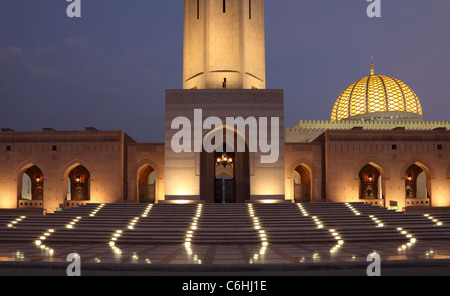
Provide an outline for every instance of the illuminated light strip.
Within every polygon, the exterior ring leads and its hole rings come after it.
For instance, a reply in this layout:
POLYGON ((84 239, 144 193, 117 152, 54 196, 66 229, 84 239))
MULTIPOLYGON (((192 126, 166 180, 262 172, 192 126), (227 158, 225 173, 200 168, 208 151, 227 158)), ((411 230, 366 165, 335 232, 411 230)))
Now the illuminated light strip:
POLYGON ((186 231, 186 234, 184 242, 185 247, 188 248, 188 254, 194 235, 196 229, 197 231, 198 225, 198 221, 200 218, 202 213, 203 207, 203 205, 202 204, 198 204, 195 216, 192 218, 192 222, 190 225, 189 230, 186 231))
MULTIPOLYGON (((379 219, 375 216, 374 215, 370 215, 369 217, 377 226, 375 227, 384 227, 384 223, 379 219)), ((348 208, 355 214, 353 215, 359 216, 362 214, 354 208, 351 204, 347 203, 345 203, 348 208)))
MULTIPOLYGON (((337 244, 332 248, 330 249, 330 253, 334 253, 339 250, 344 243, 345 243, 340 234, 334 229, 329 229, 329 232, 336 241, 337 239, 337 244)), ((317 229, 321 229, 325 227, 324 226, 323 224, 317 216, 311 216, 311 218, 317 226, 317 229)), ((310 216, 306 209, 304 208, 302 204, 298 203, 297 204, 298 208, 299 208, 303 215, 303 216, 308 217, 310 216)))
MULTIPOLYGON (((413 235, 409 233, 405 230, 402 228, 400 227, 396 229, 410 241, 397 249, 400 251, 401 251, 411 246, 417 242, 417 239, 413 237, 413 235)), ((371 216, 367 216, 378 226, 376 227, 384 227, 384 223, 380 220, 374 215, 369 215, 371 216)), ((358 212, 358 211, 353 208, 349 203, 345 203, 355 214, 356 216, 358 212)))
POLYGON ((106 204, 102 204, 98 206, 95 210, 91 212, 89 216, 94 217, 105 205, 106 204))
POLYGON ((48 229, 47 231, 43 233, 43 235, 38 238, 40 239, 35 240, 35 245, 41 249, 46 251, 47 252, 51 255, 53 255, 54 251, 54 250, 43 244, 42 241, 46 240, 49 236, 54 233, 55 230, 53 229, 48 229))
POLYGON ((354 208, 351 204, 347 203, 344 204, 348 207, 349 207, 350 211, 351 209, 353 213, 358 216, 362 214, 354 208))
MULTIPOLYGON (((198 228, 198 220, 200 219, 203 209, 203 205, 198 203, 195 215, 192 219, 192 223, 190 225, 189 230, 186 231, 186 237, 185 235, 184 245, 187 252, 189 256, 193 255, 193 251, 191 247, 193 237, 195 232, 198 228)), ((198 258, 198 255, 194 254, 193 259, 197 264, 202 264, 202 260, 198 258)))
POLYGON ((151 210, 153 206, 153 204, 149 204, 145 210, 144 211, 142 215, 140 216, 144 218, 148 217, 148 215, 151 210))
MULTIPOLYGON (((81 217, 77 217, 74 219, 66 225, 66 228, 71 229, 83 218, 81 217)), ((89 215, 90 217, 94 217, 105 205, 106 204, 102 204, 96 207, 89 215)))
POLYGON ((259 251, 259 253, 254 254, 252 258, 250 258, 250 262, 248 263, 252 264, 256 261, 259 260, 260 256, 266 255, 265 254, 267 250, 267 245, 263 245, 259 251))
POLYGON ((408 243, 404 244, 400 247, 399 246, 398 251, 402 251, 413 245, 417 242, 417 239, 413 237, 413 235, 409 233, 408 232, 408 231, 401 227, 398 227, 397 230, 398 231, 408 239, 409 241, 408 243))
MULTIPOLYGON (((314 216, 312 216, 311 219, 313 220, 319 230, 325 226, 323 224, 318 217, 314 216)), ((298 203, 297 205, 300 210, 305 217, 308 217, 309 215, 309 214, 306 209, 305 210, 302 204, 298 203)))
MULTIPOLYGON (((265 230, 261 229, 261 224, 258 217, 255 215, 253 206, 250 202, 248 205, 248 208, 249 214, 252 220, 254 229, 258 231, 258 235, 261 241, 263 247, 267 247, 269 243, 267 234, 265 230)), ((264 252, 265 254, 265 250, 264 248, 264 252)))
POLYGON ((26 219, 26 216, 22 216, 18 218, 17 218, 9 223, 8 222, 7 227, 11 228, 15 226, 25 219, 26 219))
POLYGON ((443 224, 443 222, 442 222, 437 219, 433 217, 428 214, 424 214, 424 218, 425 217, 434 223, 435 223, 435 226, 442 226, 443 224))
MULTIPOLYGON (((51 255, 53 255, 54 251, 54 250, 43 244, 43 240, 44 241, 52 235, 55 231, 54 229, 48 229, 47 231, 42 234, 39 238, 34 241, 35 245, 41 249, 45 250, 47 252, 51 255)), ((80 221, 83 218, 79 216, 75 218, 65 226, 65 227, 69 229, 73 229, 74 225, 80 221)), ((105 204, 101 204, 88 216, 95 216, 99 210, 100 211, 103 208, 105 204)))
MULTIPOLYGON (((117 240, 122 236, 125 231, 126 230, 115 230, 112 235, 111 239, 109 240, 108 245, 112 248, 115 253, 115 254, 119 255, 122 253, 121 249, 116 246, 117 240)), ((144 218, 148 217, 148 215, 153 206, 153 204, 149 204, 141 215, 140 217, 136 217, 132 218, 126 228, 132 231, 142 216, 142 218, 144 218)), ((136 257, 138 256, 135 253, 136 257)), ((135 259, 134 256, 133 259, 135 259)))
MULTIPOLYGON (((39 238, 34 241, 36 242, 34 242, 36 246, 42 249, 45 249, 45 251, 48 251, 50 255, 53 255, 54 251, 54 250, 44 245, 43 242, 44 241, 52 235, 55 231, 54 229, 48 229, 47 231, 42 234, 39 238)), ((74 219, 66 225, 66 228, 72 229, 75 224, 81 219, 81 217, 77 217, 74 219)))

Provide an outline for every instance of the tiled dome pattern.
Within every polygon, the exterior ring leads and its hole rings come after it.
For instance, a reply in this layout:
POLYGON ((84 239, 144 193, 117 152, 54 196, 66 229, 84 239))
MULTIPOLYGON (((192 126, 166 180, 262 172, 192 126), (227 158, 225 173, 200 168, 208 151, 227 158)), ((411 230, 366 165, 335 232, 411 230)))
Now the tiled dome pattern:
POLYGON ((413 118, 422 117, 422 108, 419 100, 416 94, 405 84, 401 81, 397 79, 381 75, 371 75, 352 84, 340 95, 333 108, 331 116, 331 121, 337 121, 345 119, 350 119, 355 116, 359 118, 364 115, 369 115, 366 117, 370 117, 375 113, 379 113, 394 112, 397 117, 399 113, 403 112, 402 118, 413 118))

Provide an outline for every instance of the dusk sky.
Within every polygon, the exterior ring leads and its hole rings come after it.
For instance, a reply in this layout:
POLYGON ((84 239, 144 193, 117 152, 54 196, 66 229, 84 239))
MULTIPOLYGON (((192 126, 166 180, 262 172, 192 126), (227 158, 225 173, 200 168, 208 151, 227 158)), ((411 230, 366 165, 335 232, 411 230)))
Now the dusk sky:
MULTIPOLYGON (((23 131, 38 131, 48 127, 58 130, 82 130, 86 127, 96 127, 102 130, 123 130, 138 142, 164 142, 164 111, 165 89, 182 89, 183 55, 183 0, 82 0, 82 18, 68 18, 66 14, 67 2, 63 0, 2 0, 0 12, 0 127, 23 131)), ((340 93, 352 83, 370 74, 370 57, 374 56, 375 73, 400 79, 414 90, 422 103, 425 120, 449 121, 450 93, 450 0, 381 0, 382 18, 370 19, 365 10, 370 3, 365 0, 265 0, 265 8, 267 88, 285 90, 285 127, 293 127, 298 120, 329 120, 332 108, 340 93)))

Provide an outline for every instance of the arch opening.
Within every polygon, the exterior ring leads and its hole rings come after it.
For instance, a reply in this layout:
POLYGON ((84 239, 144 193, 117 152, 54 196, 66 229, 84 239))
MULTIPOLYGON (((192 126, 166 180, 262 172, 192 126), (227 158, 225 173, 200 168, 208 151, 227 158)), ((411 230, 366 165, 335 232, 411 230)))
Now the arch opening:
POLYGON ((430 173, 428 169, 423 165, 419 163, 415 163, 408 167, 405 173, 405 192, 406 206, 431 206, 431 182, 430 173))
POLYGON ((296 167, 294 171, 294 176, 293 180, 294 184, 294 198, 295 202, 311 202, 312 198, 312 178, 310 170, 303 164, 296 167))
POLYGON ((42 201, 44 194, 44 176, 40 168, 35 165, 30 165, 22 170, 19 174, 18 179, 19 196, 18 197, 19 200, 32 201, 42 201))
POLYGON ((360 189, 359 200, 381 200, 379 204, 382 205, 385 198, 384 194, 385 182, 385 175, 382 169, 374 164, 370 163, 361 168, 359 173, 360 189))
POLYGON ((67 189, 66 200, 79 201, 90 201, 90 184, 91 176, 89 170, 82 165, 77 165, 70 170, 67 176, 67 189))
POLYGON ((248 143, 245 138, 234 129, 227 126, 221 126, 205 134, 203 140, 204 144, 203 150, 200 154, 200 198, 208 203, 243 203, 250 198, 250 161, 248 143), (224 158, 232 159, 232 163, 221 163, 224 158), (209 147, 207 152, 204 147, 209 147))
POLYGON ((156 173, 155 169, 151 166, 145 163, 138 171, 137 182, 137 194, 139 203, 155 203, 156 197, 156 173))

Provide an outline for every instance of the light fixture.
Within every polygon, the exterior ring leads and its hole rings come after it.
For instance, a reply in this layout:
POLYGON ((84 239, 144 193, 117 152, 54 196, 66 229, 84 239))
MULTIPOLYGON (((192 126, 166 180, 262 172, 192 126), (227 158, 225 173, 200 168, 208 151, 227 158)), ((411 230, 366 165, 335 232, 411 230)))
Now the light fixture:
POLYGON ((81 184, 81 180, 80 176, 76 176, 75 182, 78 186, 79 185, 81 184))
POLYGON ((414 181, 413 180, 412 176, 410 173, 407 177, 407 181, 410 182, 414 181))
POLYGON ((370 174, 368 177, 368 183, 373 183, 373 179, 374 180, 372 175, 370 174))
POLYGON ((37 175, 35 181, 36 179, 36 184, 40 184, 41 182, 41 176, 39 175, 37 175))
POLYGON ((221 158, 217 158, 217 164, 219 165, 223 165, 223 167, 226 167, 227 165, 231 165, 233 161, 231 157, 228 157, 226 153, 223 153, 221 158))

